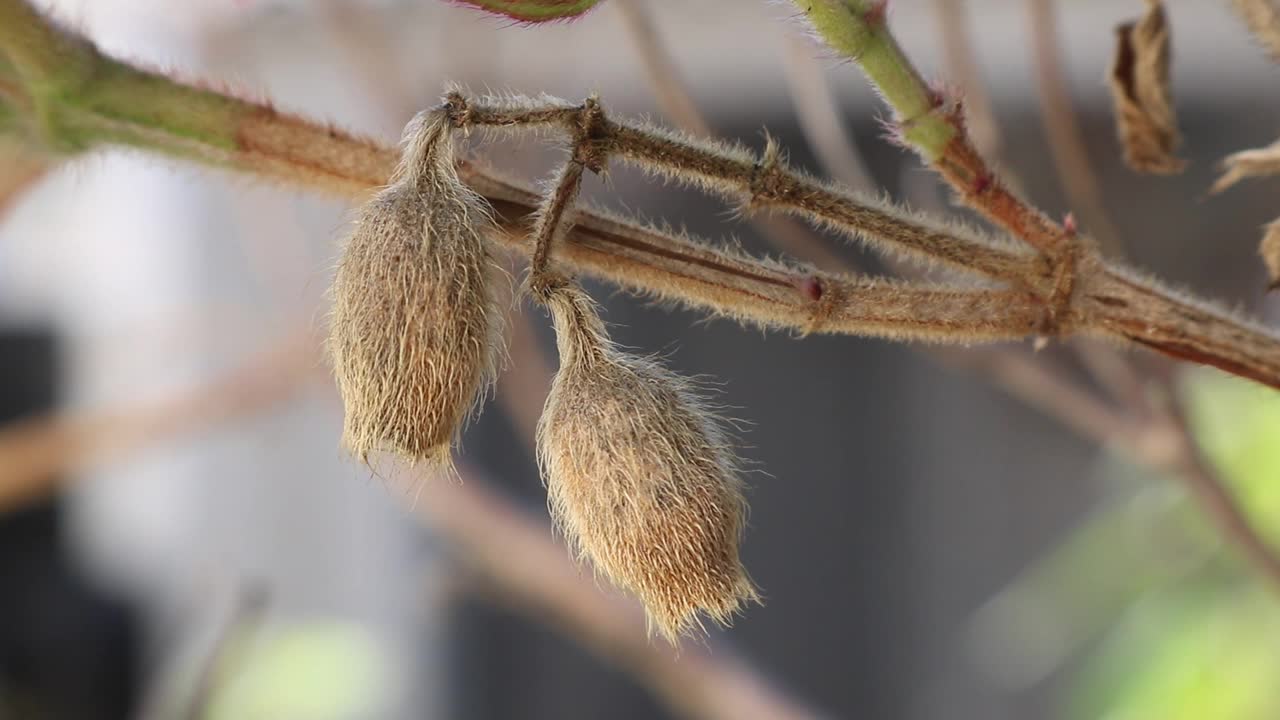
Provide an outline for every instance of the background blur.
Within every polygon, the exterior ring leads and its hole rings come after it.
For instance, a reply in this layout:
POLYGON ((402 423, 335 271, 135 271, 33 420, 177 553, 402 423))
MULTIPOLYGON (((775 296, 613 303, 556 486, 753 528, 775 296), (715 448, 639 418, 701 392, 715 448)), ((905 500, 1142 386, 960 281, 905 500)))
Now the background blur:
MULTIPOLYGON (((978 374, 913 348, 854 338, 766 335, 594 286, 620 343, 666 356, 674 370, 718 378, 754 467, 745 562, 768 602, 675 657, 657 643, 638 655, 621 641, 585 648, 569 622, 480 580, 466 546, 449 540, 473 507, 519 506, 529 542, 474 532, 514 558, 552 541, 529 430, 555 354, 545 317, 529 309, 497 398, 467 434, 461 456, 466 490, 387 464, 376 475, 339 452, 340 405, 310 337, 323 324, 329 275, 352 210, 337 203, 136 153, 109 151, 61 168, 34 185, 0 222, 0 417, 3 449, 24 431, 54 428, 47 455, 77 458, 36 491, 0 498, 0 717, 11 718, 656 718, 681 716, 669 686, 642 680, 658 662, 699 678, 717 663, 751 665, 768 686, 823 716, 887 718, 1256 718, 1280 716, 1280 606, 1261 580, 1222 544, 1176 481, 1147 472, 995 389, 978 374)), ((578 22, 525 28, 437 1, 59 0, 53 10, 111 53, 221 85, 392 142, 414 111, 435 102, 445 84, 576 98, 598 91, 612 112, 661 118, 621 13, 608 3, 578 22)), ((1275 139, 1279 74, 1223 3, 1172 3, 1174 91, 1191 167, 1178 178, 1137 177, 1121 164, 1104 83, 1116 24, 1141 13, 1141 1, 1071 0, 1057 3, 1062 59, 1108 208, 1135 262, 1170 280, 1277 321, 1254 250, 1260 226, 1280 213, 1273 182, 1257 181, 1208 197, 1218 158, 1275 139)), ((658 29, 716 133, 760 147, 767 127, 799 166, 823 172, 799 127, 786 74, 799 32, 785 3, 652 1, 658 29)), ((1037 99, 1025 2, 969 1, 968 24, 1004 131, 1005 159, 1035 203, 1056 214, 1070 209, 1049 160, 1037 99)), ((1198 437, 1264 529, 1280 527, 1280 397, 1251 385, 1199 370, 1182 375, 1198 437)), ((937 212, 950 213, 945 193, 911 155, 882 141, 881 107, 853 66, 822 60, 852 137, 883 192, 937 212)), ((752 225, 734 220, 721 204, 617 169, 608 188, 592 179, 591 200, 770 253, 752 225)), ((948 79, 934 3, 897 2, 891 16, 897 36, 930 77, 948 79)), ((552 170, 556 149, 539 140, 477 147, 487 162, 532 182, 552 170)), ((564 551, 529 565, 530 582, 564 583, 589 599, 611 591, 575 577, 564 551)), ((634 635, 641 621, 628 601, 605 602, 603 626, 634 635)), ((1084 378, 1073 355, 1053 347, 1036 357, 1084 378)), ((835 252, 877 270, 877 259, 834 241, 835 252)))

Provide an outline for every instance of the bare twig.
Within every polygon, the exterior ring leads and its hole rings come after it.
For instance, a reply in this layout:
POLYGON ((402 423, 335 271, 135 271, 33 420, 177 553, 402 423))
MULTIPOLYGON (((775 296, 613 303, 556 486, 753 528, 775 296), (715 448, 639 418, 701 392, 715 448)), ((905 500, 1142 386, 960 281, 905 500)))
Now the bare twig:
POLYGON ((177 662, 168 662, 156 672, 154 682, 144 698, 139 717, 143 720, 200 720, 207 717, 209 705, 237 659, 245 641, 249 640, 264 619, 268 598, 267 588, 255 582, 247 581, 237 587, 229 613, 218 625, 206 649, 198 659, 198 665, 182 661, 183 648, 179 647, 175 652, 177 662), (188 677, 194 669, 194 678, 188 677))
MULTIPOLYGON (((713 137, 714 133, 677 70, 676 64, 662 42, 646 0, 616 0, 625 29, 632 40, 645 71, 645 76, 662 112, 684 131, 699 137, 713 137)), ((757 215, 748 217, 753 226, 774 246, 805 259, 822 270, 850 272, 854 268, 849 261, 833 250, 829 244, 789 216, 757 215)), ((869 181, 866 186, 849 185, 861 189, 870 189, 869 181)))
POLYGON ((664 114, 678 126, 694 135, 708 137, 714 134, 681 81, 679 72, 669 53, 665 50, 652 16, 645 4, 645 0, 615 0, 613 4, 621 14, 626 29, 637 49, 637 55, 643 64, 645 77, 664 114))
MULTIPOLYGON (((677 651, 650 642, 639 607, 617 596, 603 595, 592 581, 584 576, 552 538, 551 528, 536 522, 476 478, 468 477, 466 484, 428 480, 415 510, 446 538, 461 561, 480 572, 516 609, 546 618, 589 647, 633 673, 671 707, 690 717, 711 720, 816 718, 820 715, 778 690, 724 648, 712 654, 706 647, 690 642, 677 651)), ((142 451, 171 439, 172 427, 197 432, 215 421, 243 417, 261 406, 244 400, 279 401, 278 391, 307 376, 299 367, 316 367, 314 349, 300 362, 262 363, 233 380, 196 389, 187 396, 170 401, 165 408, 118 410, 91 416, 65 414, 0 429, 0 512, 52 493, 77 470, 108 460, 105 448, 114 450, 113 456, 142 451), (211 404, 219 404, 221 412, 192 413, 211 404), (211 399, 231 396, 240 400, 212 403, 211 399)))
POLYGON ((712 653, 696 643, 686 643, 677 651, 649 641, 642 612, 636 605, 616 595, 605 594, 568 559, 563 548, 550 541, 550 530, 486 488, 473 471, 464 469, 465 483, 430 482, 415 509, 454 544, 460 558, 499 590, 489 596, 511 603, 520 612, 532 611, 556 625, 607 660, 620 664, 683 716, 711 720, 816 718, 818 714, 784 695, 721 648, 712 653))
POLYGON ((314 339, 309 336, 290 338, 221 380, 163 401, 123 411, 115 410, 74 415, 58 414, 32 417, 5 425, 0 431, 0 512, 48 494, 65 476, 87 461, 101 462, 131 453, 141 448, 265 408, 290 396, 307 377, 318 377, 314 339))
MULTIPOLYGON (((1003 136, 990 94, 980 72, 968 29, 966 0, 933 0, 948 70, 951 78, 959 87, 964 99, 965 120, 975 147, 990 164, 996 167, 1004 165, 1003 136)), ((1011 184, 1017 183, 1007 172, 1003 173, 1011 184)))
POLYGON ((844 122, 837 102, 823 76, 823 67, 815 57, 813 44, 791 33, 788 37, 783 57, 788 89, 802 132, 827 175, 850 188, 869 193, 876 189, 876 185, 844 122))
POLYGON ((224 621, 207 656, 201 664, 194 689, 180 717, 186 720, 200 720, 207 716, 208 707, 223 682, 235 657, 238 644, 247 640, 262 622, 267 606, 268 597, 265 588, 250 584, 242 589, 238 595, 230 617, 224 621))
POLYGON ((1273 590, 1280 594, 1280 557, 1249 519, 1248 515, 1228 489, 1195 440, 1180 399, 1170 392, 1161 399, 1161 419, 1168 431, 1173 449, 1168 468, 1171 473, 1183 480, 1188 490, 1228 542, 1240 550, 1247 562, 1261 571, 1273 590))
POLYGON ((1071 205, 1079 213, 1084 224, 1108 253, 1118 256, 1123 254, 1124 248, 1120 233, 1108 214, 1097 177, 1089 161, 1083 132, 1072 104, 1070 91, 1061 64, 1062 52, 1057 39, 1053 0, 1030 0, 1029 13, 1033 55, 1037 76, 1036 86, 1040 95, 1041 115, 1055 168, 1071 205))

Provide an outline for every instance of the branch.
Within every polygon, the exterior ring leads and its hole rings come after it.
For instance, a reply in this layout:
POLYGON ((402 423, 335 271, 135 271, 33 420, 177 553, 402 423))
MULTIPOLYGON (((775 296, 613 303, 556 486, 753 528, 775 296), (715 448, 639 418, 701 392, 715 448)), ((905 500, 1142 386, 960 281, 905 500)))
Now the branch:
MULTIPOLYGON (((645 76, 662 112, 684 131, 696 137, 714 137, 710 125, 699 110, 696 101, 677 71, 676 64, 663 44, 652 16, 644 0, 613 0, 619 11, 626 31, 632 40, 645 72, 645 76)), ((829 243, 795 219, 783 216, 754 214, 748 218, 761 236, 785 253, 805 260, 824 270, 849 272, 853 270, 851 263, 833 249, 829 243)), ((867 189, 856 185, 850 186, 860 189, 867 189)))
POLYGON ((875 190, 877 186, 843 121, 842 112, 822 73, 823 67, 813 55, 813 45, 793 35, 788 37, 783 59, 786 83, 801 130, 827 176, 853 189, 868 192, 875 190))
POLYGON ((964 97, 966 126, 976 148, 991 163, 999 167, 1003 159, 1003 137, 991 98, 985 83, 981 81, 981 74, 967 28, 967 10, 965 0, 934 0, 934 8, 940 29, 944 55, 951 80, 957 84, 964 97))
POLYGON ((1032 0, 1029 9, 1030 26, 1042 121, 1056 171, 1070 203, 1080 214, 1083 221, 1104 248, 1113 256, 1122 256, 1124 250, 1119 231, 1108 213, 1098 179, 1090 162, 1082 128, 1072 103, 1061 61, 1062 53, 1057 40, 1053 0, 1032 0))
MULTIPOLYGON (((673 709, 702 720, 772 719, 805 720, 820 715, 784 693, 723 647, 714 651, 690 641, 677 651, 650 642, 642 612, 632 603, 601 593, 591 578, 585 577, 553 540, 551 531, 474 476, 461 483, 421 480, 427 501, 414 503, 414 510, 438 530, 460 559, 520 610, 547 620, 606 659, 630 671, 673 709)), ((92 414, 58 413, 0 426, 0 514, 54 493, 86 467, 164 444, 180 434, 205 430, 215 424, 252 414, 284 400, 308 378, 316 378, 316 349, 289 342, 268 352, 230 376, 157 405, 92 414)))
POLYGON ((226 377, 170 399, 117 412, 42 415, 12 422, 0 427, 0 513, 51 493, 64 475, 79 470, 82 463, 102 463, 149 446, 249 414, 281 402, 299 389, 302 380, 317 376, 315 341, 308 335, 286 337, 280 344, 226 377))
POLYGON ((605 659, 624 668, 682 716, 707 720, 796 720, 815 719, 820 715, 779 691, 722 647, 713 650, 688 641, 677 651, 650 642, 640 608, 618 596, 602 593, 593 579, 582 574, 566 556, 563 548, 550 540, 551 531, 490 489, 472 472, 463 467, 464 483, 435 482, 424 478, 423 502, 415 503, 415 511, 442 532, 464 563, 498 591, 487 595, 545 619, 605 659))
MULTIPOLYGON (((1006 364, 999 374, 1005 385, 1033 404, 1052 410, 1072 427, 1103 442, 1120 442, 1145 464, 1180 477, 1224 538, 1242 552, 1275 590, 1280 591, 1280 557, 1271 549, 1203 456, 1182 413, 1172 381, 1165 379, 1155 386, 1157 407, 1133 388, 1134 372, 1121 358, 1114 362, 1108 353, 1084 353, 1084 360, 1144 419, 1132 422, 1116 416, 1110 407, 1073 394, 1071 388, 1054 383, 1052 375, 1035 376, 1039 368, 1006 364)), ((1097 196, 1095 176, 1070 129, 1076 128, 1057 57, 1049 0, 1033 0, 1033 26, 1040 77, 1046 117, 1066 115, 1066 121, 1051 123, 1050 134, 1057 156, 1077 155, 1076 162, 1056 165, 1067 186, 1097 196), (1066 176, 1074 173, 1075 182, 1066 176)), ((1095 256, 1096 267, 1080 272, 1087 283, 1098 270, 1112 277, 1106 282, 1127 290, 1115 296, 1094 299, 1130 315, 1128 320, 1115 315, 1101 322, 1126 326, 1113 329, 1140 343, 1158 345, 1165 352, 1176 357, 1183 353, 1194 360, 1204 352, 1201 341, 1186 342, 1175 327, 1149 328, 1146 339, 1132 321, 1144 313, 1137 308, 1150 299, 1152 288, 1119 266, 1107 267, 1095 256)), ((1189 301, 1176 312, 1195 325, 1206 319, 1196 314, 1208 309, 1189 301)), ((990 198, 958 189, 967 203, 991 214, 990 198)), ((850 13, 847 22, 883 22, 882 15, 850 13)), ((962 122, 956 121, 957 138, 960 148, 969 145, 962 122)), ((1105 227, 1114 227, 1100 202, 1094 210, 1105 227)), ((1234 344, 1241 338, 1217 336, 1210 345, 1234 344)), ((1071 233, 1063 236, 1068 251, 1079 242, 1071 233)), ((938 171, 954 184, 955 178, 943 167, 938 171)), ((969 43, 950 43, 962 53, 969 43)), ((944 19, 955 23, 958 19, 954 13, 944 19)), ((910 64, 903 55, 895 61, 910 64)))
MULTIPOLYGON (((945 176, 1017 236, 1054 255, 1047 261, 945 226, 927 225, 874 201, 845 193, 790 173, 783 189, 805 204, 793 211, 827 220, 845 232, 903 248, 967 270, 1011 280, 1016 288, 1006 291, 924 288, 921 298, 939 302, 939 309, 927 317, 913 317, 915 299, 883 281, 841 277, 759 261, 598 213, 580 212, 577 227, 555 259, 580 271, 716 313, 769 326, 809 330, 818 309, 811 298, 813 283, 838 290, 827 298, 833 320, 823 331, 916 339, 970 341, 1011 338, 1037 331, 1053 335, 1081 331, 1121 338, 1280 387, 1280 343, 1264 329, 1171 291, 1117 267, 1095 267, 1101 263, 1065 238, 1065 231, 1000 187, 964 138, 956 134, 955 119, 931 104, 924 114, 903 116, 905 138, 932 152, 942 147, 938 162, 945 176), (989 321, 955 314, 1000 311, 989 321), (1094 269, 1077 281, 1075 267, 1094 269), (1034 312, 1043 322, 1027 322, 1034 312)), ((31 141, 44 143, 47 149, 70 154, 99 144, 122 144, 247 172, 299 186, 361 199, 387 179, 398 155, 392 148, 253 103, 125 65, 105 57, 84 42, 52 41, 50 47, 67 48, 67 71, 42 74, 60 79, 55 93, 40 85, 24 88, 30 94, 41 94, 40 132, 31 141)), ((523 247, 523 219, 538 203, 538 195, 467 162, 460 175, 492 203, 506 231, 494 239, 509 246, 523 247)), ((890 83, 889 98, 916 107, 928 91, 883 27, 870 31, 861 19, 863 31, 843 35, 850 43, 861 37, 880 51, 861 60, 890 83)), ((668 173, 673 158, 655 154, 677 148, 680 162, 722 160, 715 148, 634 125, 610 121, 631 157, 668 173)), ((38 32, 17 32, 5 19, 0 43, 44 41, 63 34, 27 10, 24 22, 41 22, 38 32)), ((728 170, 741 180, 761 160, 735 150, 728 170)), ((20 0, 0 0, 0 20, 27 6, 20 0)))

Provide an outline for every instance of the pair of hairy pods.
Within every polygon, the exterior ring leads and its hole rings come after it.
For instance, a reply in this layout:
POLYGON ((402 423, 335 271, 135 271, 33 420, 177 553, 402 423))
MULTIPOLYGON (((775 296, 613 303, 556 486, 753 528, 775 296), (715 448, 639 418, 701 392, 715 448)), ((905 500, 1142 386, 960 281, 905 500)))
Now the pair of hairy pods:
MULTIPOLYGON (((537 450, 554 520, 577 551, 617 585, 639 597, 657 629, 671 640, 697 627, 701 613, 723 623, 757 594, 738 559, 745 507, 740 478, 726 437, 690 383, 650 360, 623 353, 611 343, 592 300, 577 285, 564 281, 538 285, 533 295, 548 308, 554 322, 560 363, 538 427, 537 450)), ((404 132, 401 163, 386 187, 364 206, 339 263, 334 284, 329 346, 345 411, 343 443, 362 460, 374 451, 390 451, 412 460, 447 466, 454 441, 495 377, 502 340, 501 315, 493 296, 499 273, 483 238, 491 220, 485 200, 461 183, 455 171, 452 129, 442 110, 420 113, 404 132)))

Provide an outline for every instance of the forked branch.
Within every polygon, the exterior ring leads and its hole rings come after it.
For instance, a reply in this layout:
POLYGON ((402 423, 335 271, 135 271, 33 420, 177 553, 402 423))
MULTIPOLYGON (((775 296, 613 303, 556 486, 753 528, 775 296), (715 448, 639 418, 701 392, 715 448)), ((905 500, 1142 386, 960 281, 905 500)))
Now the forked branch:
MULTIPOLYGON (((765 261, 585 208, 577 210, 574 229, 554 253, 553 261, 633 289, 762 326, 810 330, 821 316, 820 331, 920 340, 973 342, 1081 332, 1122 339, 1280 387, 1280 340, 1264 328, 1103 261, 1086 241, 1031 209, 998 184, 972 148, 953 132, 958 116, 935 96, 908 87, 919 75, 889 63, 879 67, 901 88, 885 94, 922 105, 920 116, 903 116, 904 138, 925 148, 961 193, 1042 254, 907 214, 881 202, 848 193, 787 169, 776 146, 760 158, 744 149, 702 142, 653 128, 605 118, 604 125, 610 154, 731 199, 749 210, 774 207, 859 238, 1004 282, 1006 289, 905 285, 885 280, 817 272, 807 267, 765 261)), ((23 120, 4 127, 46 153, 72 154, 107 144, 121 144, 252 173, 293 185, 359 198, 387 182, 398 158, 396 149, 254 103, 108 59, 88 43, 54 27, 21 0, 0 0, 0 46, 20 69, 5 76, 5 87, 18 87, 20 100, 0 103, 23 120)), ((526 217, 540 204, 540 195, 472 163, 463 163, 459 176, 492 203, 503 229, 494 239, 507 246, 525 246, 526 217)), ((506 118, 531 123, 530 111, 543 112, 542 124, 561 124, 576 114, 577 106, 555 100, 537 107, 475 107, 470 124, 498 125, 506 118)), ((890 59, 902 57, 886 28, 877 25, 869 34, 890 59)))

